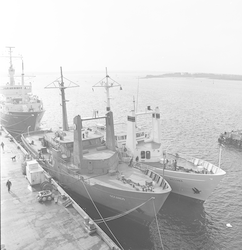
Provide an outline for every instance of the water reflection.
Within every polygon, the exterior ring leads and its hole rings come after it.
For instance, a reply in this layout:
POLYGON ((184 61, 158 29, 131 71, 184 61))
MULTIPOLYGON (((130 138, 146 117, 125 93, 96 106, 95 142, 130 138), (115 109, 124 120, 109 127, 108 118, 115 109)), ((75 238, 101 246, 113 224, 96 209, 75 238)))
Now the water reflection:
MULTIPOLYGON (((161 232, 164 249, 204 249, 200 248, 208 241, 208 235, 206 226, 207 222, 206 214, 204 208, 203 203, 198 203, 191 199, 186 198, 172 193, 168 198, 166 202, 160 211, 158 215, 159 227, 161 232)), ((154 240, 154 249, 160 249, 155 247, 159 244, 158 231, 154 221, 150 227, 151 236, 154 240)))

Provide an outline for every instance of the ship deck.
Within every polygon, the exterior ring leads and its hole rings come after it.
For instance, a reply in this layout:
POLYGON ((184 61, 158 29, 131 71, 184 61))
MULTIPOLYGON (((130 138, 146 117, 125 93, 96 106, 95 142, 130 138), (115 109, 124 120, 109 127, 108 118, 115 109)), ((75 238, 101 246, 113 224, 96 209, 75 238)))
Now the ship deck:
MULTIPOLYGON (((85 180, 92 184, 99 184, 108 187, 110 187, 122 190, 133 191, 142 191, 142 186, 146 186, 146 182, 151 182, 150 178, 138 169, 129 166, 125 163, 119 163, 118 167, 118 171, 111 174, 104 174, 100 175, 92 174, 82 174, 85 180)), ((84 158, 93 159, 103 159, 110 156, 115 153, 110 150, 104 150, 98 151, 95 149, 91 149, 88 153, 83 155, 84 158)), ((39 139, 44 135, 36 134, 38 135, 32 135, 28 137, 28 142, 35 141, 31 146, 37 153, 39 149, 43 148, 39 139)), ((162 192, 163 188, 157 185, 157 183, 153 182, 152 192, 158 193, 162 192)), ((65 162, 65 166, 71 170, 78 170, 78 168, 69 162, 65 162)), ((74 171, 70 171, 70 173, 74 178, 79 179, 79 174, 74 171)), ((42 154, 45 159, 49 159, 49 154, 42 154)))
MULTIPOLYGON (((146 182, 151 182, 151 180, 149 177, 139 170, 132 167, 130 167, 123 163, 120 163, 118 167, 118 173, 115 174, 111 176, 108 174, 97 176, 93 175, 83 175, 86 179, 90 181, 90 183, 97 184, 99 184, 105 186, 122 190, 131 191, 138 191, 138 192, 142 191, 142 186, 146 186, 146 182), (122 177, 123 174, 123 179, 122 177)), ((151 192, 158 193, 162 192, 162 187, 158 186, 157 183, 153 182, 152 187, 153 187, 151 192)))

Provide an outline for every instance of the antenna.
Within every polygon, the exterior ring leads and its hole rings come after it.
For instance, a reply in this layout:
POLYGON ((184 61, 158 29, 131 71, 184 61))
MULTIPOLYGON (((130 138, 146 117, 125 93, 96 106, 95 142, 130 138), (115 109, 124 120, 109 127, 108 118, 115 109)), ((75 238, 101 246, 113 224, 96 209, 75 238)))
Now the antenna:
POLYGON ((24 100, 24 66, 23 57, 21 57, 22 61, 22 72, 21 76, 22 82, 22 100, 24 100))
POLYGON ((133 95, 133 103, 134 113, 136 109, 135 102, 135 97, 133 95))
POLYGON ((10 67, 12 67, 12 49, 16 47, 10 46, 5 47, 8 48, 9 48, 10 62, 10 67))
POLYGON ((13 67, 12 60, 12 49, 15 47, 9 46, 5 48, 9 48, 9 56, 10 64, 8 72, 9 72, 9 77, 10 85, 15 85, 15 82, 14 77, 15 71, 13 67))
POLYGON ((63 129, 64 131, 68 131, 69 129, 67 117, 66 102, 69 101, 65 99, 65 89, 68 88, 79 87, 79 85, 71 81, 66 78, 63 77, 62 71, 62 67, 60 67, 60 69, 61 77, 58 78, 54 81, 45 87, 47 89, 55 88, 59 88, 61 92, 61 96, 62 104, 61 103, 62 109, 62 113, 63 129), (69 85, 67 86, 65 86, 63 78, 64 79, 69 81, 69 85))
POLYGON ((111 100, 109 93, 109 88, 116 87, 120 87, 120 90, 122 90, 122 86, 114 80, 111 78, 109 76, 107 72, 107 66, 106 69, 106 77, 105 77, 94 85, 91 87, 101 87, 105 88, 106 92, 107 104, 106 110, 109 111, 111 110, 110 105, 110 98, 111 100), (113 81, 110 84, 109 79, 113 81))
POLYGON ((137 93, 137 97, 136 108, 135 112, 137 113, 138 111, 138 101, 139 87, 139 77, 138 75, 138 80, 137 93))

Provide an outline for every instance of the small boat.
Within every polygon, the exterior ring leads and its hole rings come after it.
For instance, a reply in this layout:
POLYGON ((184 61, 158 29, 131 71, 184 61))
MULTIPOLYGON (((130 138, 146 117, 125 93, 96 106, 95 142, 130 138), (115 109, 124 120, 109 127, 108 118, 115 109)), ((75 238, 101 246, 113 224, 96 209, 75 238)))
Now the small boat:
POLYGON ((9 73, 9 81, 6 85, 0 86, 0 95, 1 93, 0 102, 0 122, 3 127, 13 136, 17 139, 20 139, 20 135, 28 131, 34 131, 38 129, 40 125, 41 120, 45 112, 42 101, 35 95, 33 95, 32 90, 32 84, 25 84, 24 81, 23 60, 21 56, 22 62, 22 84, 20 85, 15 83, 14 75, 15 73, 12 62, 12 48, 14 47, 9 47, 10 62, 9 73))
MULTIPOLYGON (((67 116, 64 116, 63 124, 64 130, 58 131, 53 131, 49 130, 26 133, 22 135, 22 141, 24 146, 30 153, 34 157, 41 163, 46 171, 62 185, 82 196, 89 199, 95 204, 100 204, 110 209, 116 213, 115 218, 126 216, 139 223, 147 225, 153 220, 164 203, 171 191, 171 187, 162 176, 141 166, 135 166, 131 163, 127 164, 121 160, 119 153, 115 148, 113 114, 110 110, 106 115, 97 117, 81 118, 79 115, 74 118, 74 130, 69 130, 67 123, 67 116), (87 134, 83 126, 83 122, 95 119, 104 119, 106 130, 106 141, 104 145, 102 141, 103 136, 90 130, 87 134)), ((62 80, 60 86, 63 99, 63 93, 65 88, 62 80)), ((61 103, 65 105, 65 100, 61 103)))
POLYGON ((226 172, 219 167, 207 161, 200 159, 191 157, 187 157, 180 154, 170 154, 162 148, 161 138, 160 111, 158 107, 153 110, 137 113, 133 110, 127 118, 127 135, 126 144, 120 148, 122 155, 132 157, 138 165, 150 165, 147 169, 151 169, 156 173, 163 176, 171 186, 172 192, 184 196, 203 202, 208 198, 226 173, 226 172), (150 115, 152 122, 152 128, 148 137, 143 140, 136 140, 136 120, 138 115, 150 115))
POLYGON ((218 139, 218 142, 221 144, 228 145, 232 145, 239 148, 242 148, 242 130, 235 130, 237 131, 226 132, 222 133, 218 139))

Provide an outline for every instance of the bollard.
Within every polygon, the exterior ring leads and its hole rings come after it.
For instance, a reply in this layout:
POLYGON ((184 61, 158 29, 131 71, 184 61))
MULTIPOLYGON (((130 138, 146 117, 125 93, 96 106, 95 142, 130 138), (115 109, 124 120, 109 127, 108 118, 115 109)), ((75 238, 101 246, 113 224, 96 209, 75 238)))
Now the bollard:
POLYGON ((88 226, 89 224, 89 217, 87 216, 85 216, 84 219, 85 224, 88 226))

